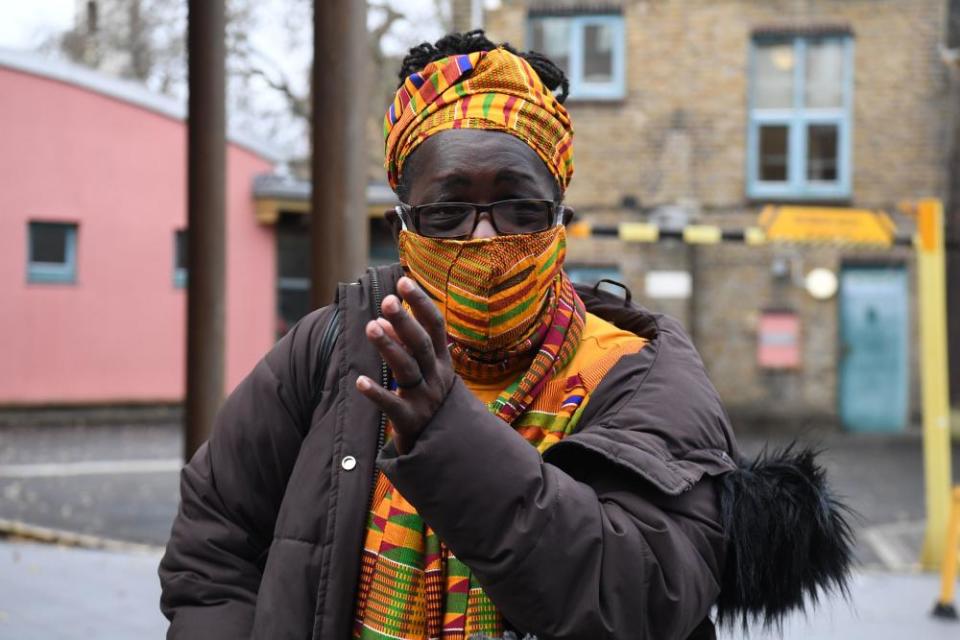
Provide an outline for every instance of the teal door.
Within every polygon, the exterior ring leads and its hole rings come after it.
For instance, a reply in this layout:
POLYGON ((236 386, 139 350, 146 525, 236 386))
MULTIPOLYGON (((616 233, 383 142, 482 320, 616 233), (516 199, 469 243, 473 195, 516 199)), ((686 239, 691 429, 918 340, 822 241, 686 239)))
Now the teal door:
POLYGON ((841 419, 845 428, 852 431, 887 432, 903 431, 906 427, 908 410, 908 294, 906 273, 903 267, 857 267, 843 268, 840 291, 840 334, 841 344, 839 386, 839 404, 841 419))

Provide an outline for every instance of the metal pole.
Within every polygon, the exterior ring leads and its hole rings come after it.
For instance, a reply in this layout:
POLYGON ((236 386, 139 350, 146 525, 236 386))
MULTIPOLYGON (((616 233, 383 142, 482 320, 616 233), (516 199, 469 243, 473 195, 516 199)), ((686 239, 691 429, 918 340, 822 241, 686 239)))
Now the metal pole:
POLYGON ((224 387, 225 245, 225 31, 224 0, 189 0, 188 11, 188 224, 187 353, 184 456, 188 460, 208 437, 215 414, 222 400, 224 387))
POLYGON ((314 0, 314 57, 312 71, 311 165, 312 179, 311 214, 312 306, 316 308, 331 303, 338 282, 355 280, 366 264, 368 256, 368 221, 365 197, 366 179, 365 165, 367 104, 365 99, 370 72, 367 54, 366 3, 355 0, 314 0))
POLYGON ((936 570, 943 561, 950 504, 951 476, 951 445, 950 441, 946 314, 946 281, 943 208, 941 202, 935 199, 923 199, 917 205, 917 237, 918 319, 920 331, 924 467, 927 521, 921 563, 925 570, 936 570))
POLYGON ((960 552, 960 486, 953 489, 953 495, 946 538, 946 543, 944 560, 941 570, 941 589, 940 596, 933 611, 933 616, 954 620, 959 619, 953 602, 955 596, 958 567, 958 552, 960 552))

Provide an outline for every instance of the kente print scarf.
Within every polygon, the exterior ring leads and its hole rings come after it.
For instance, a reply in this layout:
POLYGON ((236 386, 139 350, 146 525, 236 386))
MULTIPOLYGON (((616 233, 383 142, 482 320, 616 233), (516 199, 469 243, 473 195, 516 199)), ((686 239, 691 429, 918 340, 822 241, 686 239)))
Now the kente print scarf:
POLYGON ((520 138, 539 155, 564 191, 573 173, 572 124, 566 109, 543 83, 526 60, 503 49, 451 56, 430 63, 422 71, 409 75, 397 91, 384 119, 385 165, 390 186, 396 188, 405 160, 424 140, 441 131, 460 128, 502 131, 520 138))
MULTIPOLYGON (((528 236, 500 236, 482 244, 475 241, 440 241, 411 234, 401 241, 401 261, 409 273, 430 293, 448 320, 448 332, 457 370, 468 380, 490 376, 497 380, 510 371, 518 375, 489 406, 490 411, 511 425, 522 414, 552 377, 569 363, 579 345, 586 313, 567 276, 560 269, 564 254, 564 236, 562 226, 545 232, 528 236), (482 344, 468 339, 478 331, 488 335, 498 346, 493 350, 481 350, 482 344), (460 335, 469 336, 465 343, 457 342, 460 335), (529 307, 535 311, 529 315, 522 311, 529 307), (514 343, 501 339, 511 335, 514 343)), ((456 558, 384 475, 378 477, 364 546, 354 633, 354 638, 461 639, 480 633, 493 636, 503 635, 503 619, 466 566, 456 558)), ((570 376, 563 401, 550 412, 566 427, 560 434, 540 424, 526 425, 520 434, 541 451, 559 440, 576 424, 572 418, 586 394, 581 377, 570 376)))

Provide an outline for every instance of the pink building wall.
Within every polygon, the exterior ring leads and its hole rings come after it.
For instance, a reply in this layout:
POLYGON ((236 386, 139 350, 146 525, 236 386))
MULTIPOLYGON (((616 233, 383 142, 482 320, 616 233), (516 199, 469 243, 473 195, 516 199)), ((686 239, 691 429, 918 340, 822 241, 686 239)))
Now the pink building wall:
MULTIPOLYGON (((174 231, 186 227, 186 131, 181 120, 72 84, 0 67, 0 368, 0 405, 16 404, 181 401, 184 387, 186 290, 173 286, 174 231), (76 284, 27 283, 28 220, 78 222, 76 284)), ((272 228, 257 225, 253 210, 252 177, 272 169, 269 160, 233 143, 228 149, 227 212, 227 325, 226 370, 227 390, 232 389, 273 343, 275 324, 275 243, 272 228)))

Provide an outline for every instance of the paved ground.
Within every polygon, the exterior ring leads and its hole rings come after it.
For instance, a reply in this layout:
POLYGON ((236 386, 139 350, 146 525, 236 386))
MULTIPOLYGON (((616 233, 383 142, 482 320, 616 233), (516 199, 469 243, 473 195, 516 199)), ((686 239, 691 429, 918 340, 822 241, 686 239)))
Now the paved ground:
POLYGON ((0 542, 0 623, 0 640, 106 640, 159 639, 165 637, 166 623, 158 608, 160 590, 156 572, 159 554, 123 554, 30 543, 0 542))
POLYGON ((853 580, 850 602, 833 598, 807 616, 797 615, 788 619, 781 632, 751 631, 748 636, 740 631, 721 630, 719 637, 723 640, 746 638, 750 640, 773 640, 782 638, 786 640, 956 640, 960 635, 960 623, 933 618, 929 614, 938 589, 938 581, 934 575, 896 574, 885 572, 864 572, 856 575, 853 580))
MULTIPOLYGON (((152 545, 152 551, 136 554, 87 550, 0 540, 0 639, 161 638, 166 626, 157 609, 158 589, 156 566, 178 504, 177 473, 181 441, 177 424, 146 426, 0 427, 0 529, 17 523, 152 545)), ((859 538, 858 551, 862 569, 854 580, 852 604, 831 599, 811 617, 789 619, 782 635, 753 632, 751 638, 895 638, 914 637, 933 640, 960 637, 960 627, 929 618, 928 613, 938 590, 936 576, 906 573, 918 556, 922 532, 923 498, 921 441, 918 436, 875 437, 828 434, 807 437, 825 449, 823 459, 836 490, 862 515, 856 524, 859 538)), ((783 445, 784 438, 740 434, 741 445, 749 455, 766 446, 783 445)), ((955 476, 960 465, 960 448, 954 448, 955 476)), ((726 640, 744 636, 738 631, 723 635, 726 640)))
MULTIPOLYGON (((68 548, 24 542, 0 542, 0 640, 145 640, 163 638, 167 624, 158 610, 159 587, 156 574, 158 554, 131 554, 68 548)), ((946 640, 960 638, 960 625, 931 618, 928 613, 938 588, 935 576, 867 572, 856 575, 853 581, 851 602, 831 599, 809 617, 795 616, 787 620, 782 633, 751 632, 748 637, 757 640, 784 638, 788 640, 899 640, 910 637, 926 640, 946 640)), ((747 637, 739 630, 721 632, 723 640, 747 637)))
MULTIPOLYGON (((165 544, 178 501, 177 472, 182 441, 177 424, 140 426, 0 427, 0 519, 154 545, 165 544)), ((823 459, 834 487, 862 516, 857 522, 859 559, 865 568, 909 569, 917 558, 922 537, 924 510, 921 441, 916 434, 901 436, 826 434, 804 436, 824 449, 823 459)), ((749 455, 765 447, 783 445, 785 438, 739 434, 741 445, 749 455)), ((954 476, 960 483, 960 446, 954 446, 954 476)))
POLYGON ((138 426, 18 427, 0 428, 0 518, 43 526, 141 543, 164 545, 178 503, 178 471, 182 440, 177 426, 138 426))

